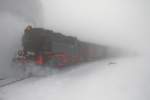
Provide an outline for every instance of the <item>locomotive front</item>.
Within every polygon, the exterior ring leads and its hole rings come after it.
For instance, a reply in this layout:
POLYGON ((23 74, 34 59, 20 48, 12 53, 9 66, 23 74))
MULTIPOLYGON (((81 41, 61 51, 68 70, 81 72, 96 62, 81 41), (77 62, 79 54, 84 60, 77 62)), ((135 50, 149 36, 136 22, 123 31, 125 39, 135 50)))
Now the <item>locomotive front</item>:
POLYGON ((49 64, 53 64, 53 66, 62 66, 67 65, 76 61, 75 60, 74 58, 77 58, 78 52, 78 42, 77 38, 69 36, 62 35, 61 33, 57 33, 50 30, 48 30, 41 28, 33 28, 30 26, 28 26, 25 30, 24 34, 22 38, 22 49, 18 51, 17 57, 17 61, 25 63, 32 62, 33 62, 39 65, 39 64, 42 65, 49 64))
POLYGON ((45 50, 50 51, 50 46, 51 46, 49 42, 49 46, 48 46, 49 48, 46 48, 44 47, 46 43, 44 42, 46 42, 46 38, 48 37, 42 28, 33 28, 30 26, 28 26, 25 30, 24 34, 22 38, 22 49, 17 51, 19 52, 18 53, 16 59, 20 62, 26 63, 29 62, 34 61, 38 64, 42 64, 44 63, 43 54, 43 53, 45 50))

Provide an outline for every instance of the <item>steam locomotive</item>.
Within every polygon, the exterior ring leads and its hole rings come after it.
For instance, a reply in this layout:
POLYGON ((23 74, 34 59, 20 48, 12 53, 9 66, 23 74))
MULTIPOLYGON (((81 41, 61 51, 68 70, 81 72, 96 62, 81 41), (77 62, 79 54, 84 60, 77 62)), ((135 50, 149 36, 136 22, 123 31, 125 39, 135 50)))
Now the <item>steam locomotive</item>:
POLYGON ((104 56, 105 48, 96 44, 84 42, 77 39, 76 37, 66 36, 60 33, 54 32, 54 31, 41 28, 34 28, 30 26, 28 26, 25 30, 25 31, 22 38, 22 49, 20 50, 18 50, 17 57, 16 56, 17 61, 26 64, 24 63, 29 63, 31 62, 40 65, 50 65, 56 67, 63 67, 69 65, 76 64, 89 61, 97 60, 104 56))

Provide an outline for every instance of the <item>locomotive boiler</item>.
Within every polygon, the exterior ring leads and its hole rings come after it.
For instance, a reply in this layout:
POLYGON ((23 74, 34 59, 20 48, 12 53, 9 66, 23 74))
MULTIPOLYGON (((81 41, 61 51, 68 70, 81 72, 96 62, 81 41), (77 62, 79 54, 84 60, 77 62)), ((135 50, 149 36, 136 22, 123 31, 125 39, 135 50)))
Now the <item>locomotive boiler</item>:
POLYGON ((79 40, 75 37, 63 35, 63 34, 55 32, 54 31, 41 28, 33 28, 30 26, 28 26, 25 30, 25 31, 22 37, 22 49, 20 50, 18 50, 17 56, 16 58, 18 62, 25 63, 29 63, 31 62, 40 65, 48 65, 56 67, 63 67, 69 65, 76 64, 89 61, 97 60, 104 56, 105 48, 103 48, 103 47, 93 43, 84 42, 79 40))

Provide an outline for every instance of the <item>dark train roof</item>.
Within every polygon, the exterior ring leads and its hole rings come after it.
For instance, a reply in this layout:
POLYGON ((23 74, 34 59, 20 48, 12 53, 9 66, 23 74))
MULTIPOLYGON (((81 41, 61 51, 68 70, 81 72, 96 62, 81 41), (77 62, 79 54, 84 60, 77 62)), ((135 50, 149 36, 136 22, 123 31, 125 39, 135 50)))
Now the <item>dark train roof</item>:
POLYGON ((41 37, 39 38, 46 37, 44 38, 48 37, 46 38, 51 38, 52 41, 63 41, 61 40, 68 42, 69 43, 73 42, 71 41, 77 38, 70 36, 66 36, 60 33, 52 31, 53 30, 48 30, 41 28, 31 28, 33 29, 29 32, 25 32, 24 36, 25 35, 28 35, 29 36, 33 39, 37 37, 41 37))
POLYGON ((25 32, 22 39, 22 43, 23 47, 34 50, 38 50, 45 47, 42 47, 46 45, 44 44, 48 44, 50 45, 54 42, 69 44, 74 44, 77 39, 75 37, 67 36, 66 36, 60 33, 52 31, 53 30, 48 30, 41 28, 32 28, 31 30, 26 32, 25 30, 25 32))

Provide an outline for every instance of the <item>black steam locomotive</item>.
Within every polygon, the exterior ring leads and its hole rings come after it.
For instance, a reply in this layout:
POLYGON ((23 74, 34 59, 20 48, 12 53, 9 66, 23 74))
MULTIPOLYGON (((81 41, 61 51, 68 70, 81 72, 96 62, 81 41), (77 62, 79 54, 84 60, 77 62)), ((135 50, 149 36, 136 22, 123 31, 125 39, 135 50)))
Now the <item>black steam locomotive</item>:
POLYGON ((63 66, 75 64, 83 62, 95 60, 99 59, 104 56, 105 48, 104 48, 101 46, 94 44, 81 41, 80 41, 75 37, 67 36, 63 35, 60 33, 53 32, 52 30, 48 30, 41 28, 33 28, 30 26, 28 26, 25 30, 25 32, 22 38, 22 45, 23 49, 22 50, 18 50, 17 57, 16 57, 19 62, 23 63, 27 63, 34 62, 35 64, 44 65, 51 65, 57 67, 63 67, 63 66))

